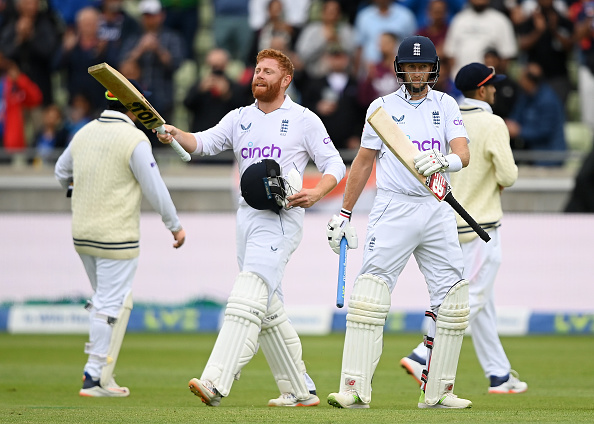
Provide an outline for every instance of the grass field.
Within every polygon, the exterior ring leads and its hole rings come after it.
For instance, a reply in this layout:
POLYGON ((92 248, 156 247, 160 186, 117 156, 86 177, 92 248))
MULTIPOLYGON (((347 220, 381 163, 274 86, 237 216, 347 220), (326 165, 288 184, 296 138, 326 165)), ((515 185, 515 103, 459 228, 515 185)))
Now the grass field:
POLYGON ((471 410, 421 410, 417 409, 418 389, 411 378, 397 365, 399 358, 409 353, 419 340, 419 335, 389 335, 385 337, 384 353, 375 374, 371 410, 341 410, 330 407, 326 402, 326 394, 337 390, 340 373, 343 334, 320 337, 303 337, 304 355, 310 374, 316 382, 321 404, 314 408, 270 408, 266 406, 268 398, 278 397, 276 386, 261 352, 243 369, 241 380, 236 382, 231 393, 218 408, 207 407, 187 389, 187 381, 193 377, 199 377, 215 340, 215 334, 127 334, 116 370, 118 383, 131 388, 131 397, 122 399, 78 397, 82 368, 87 356, 82 352, 87 336, 41 335, 11 335, 0 332, 0 423, 344 423, 429 423, 590 423, 594 422, 594 362, 592 358, 594 338, 590 336, 541 336, 503 338, 503 343, 514 367, 529 384, 529 392, 519 395, 490 395, 486 394, 488 382, 483 376, 469 337, 464 340, 456 385, 456 394, 474 401, 471 410))

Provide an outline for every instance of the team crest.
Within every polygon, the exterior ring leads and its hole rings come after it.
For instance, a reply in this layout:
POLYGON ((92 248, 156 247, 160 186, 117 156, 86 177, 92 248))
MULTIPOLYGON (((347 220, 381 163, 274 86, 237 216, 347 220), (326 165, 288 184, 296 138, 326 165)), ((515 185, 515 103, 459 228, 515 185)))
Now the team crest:
POLYGON ((434 126, 438 127, 440 124, 440 116, 439 111, 433 111, 432 113, 432 117, 434 126))
POLYGON ((421 54, 421 47, 420 43, 414 43, 413 48, 413 56, 420 56, 421 54))
POLYGON ((280 134, 281 136, 285 136, 287 134, 289 121, 288 119, 283 119, 281 125, 280 134))

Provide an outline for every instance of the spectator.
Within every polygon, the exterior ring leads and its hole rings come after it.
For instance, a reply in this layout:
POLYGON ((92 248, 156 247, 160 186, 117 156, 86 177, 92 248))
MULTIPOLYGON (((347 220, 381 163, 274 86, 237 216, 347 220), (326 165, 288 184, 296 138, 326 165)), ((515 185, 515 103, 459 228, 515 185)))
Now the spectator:
POLYGON ((564 104, 571 89, 571 84, 568 73, 567 62, 573 46, 573 23, 553 7, 553 0, 538 0, 538 5, 521 25, 517 28, 519 47, 525 54, 528 62, 537 62, 543 70, 544 80, 557 94, 564 104))
MULTIPOLYGON (((431 4, 435 2, 435 0, 403 0, 398 2, 407 7, 415 14, 417 21, 417 27, 422 28, 429 26, 431 22, 431 17, 428 11, 432 8, 431 4)), ((448 25, 454 15, 456 15, 463 8, 466 3, 466 0, 443 0, 445 8, 445 21, 448 25)))
POLYGON ((200 25, 200 17, 199 0, 160 0, 165 11, 165 17, 164 26, 178 33, 182 38, 184 42, 184 58, 190 60, 194 60, 194 44, 197 32, 200 25))
POLYGON ((48 0, 49 7, 57 13, 63 24, 66 28, 72 28, 75 26, 76 16, 81 9, 90 6, 97 6, 101 0, 91 0, 87 1, 73 0, 48 0))
POLYGON ((53 158, 55 150, 65 148, 67 144, 67 133, 64 125, 64 121, 62 111, 57 104, 52 104, 45 107, 43 111, 42 128, 35 136, 36 156, 33 163, 39 166, 48 163, 53 158))
POLYGON ((565 208, 565 212, 576 213, 594 213, 594 190, 592 190, 594 183, 594 150, 592 148, 584 160, 578 172, 575 177, 575 184, 567 204, 565 208))
POLYGON ((382 58, 380 62, 369 67, 367 74, 364 79, 359 82, 359 101, 365 108, 375 99, 389 94, 396 91, 400 86, 400 84, 394 70, 394 59, 396 55, 399 43, 397 35, 388 32, 381 34, 379 40, 380 50, 382 58))
MULTIPOLYGON (((142 33, 125 40, 120 57, 121 61, 126 60, 136 61, 142 72, 139 84, 146 90, 152 92, 151 103, 167 122, 172 122, 174 107, 174 89, 173 82, 174 74, 181 64, 184 58, 184 44, 182 39, 175 31, 163 26, 165 15, 159 0, 142 0, 139 4, 139 9, 141 13, 142 33)), ((157 142, 156 137, 150 137, 154 147, 162 149, 163 144, 157 142)))
POLYGON ((507 78, 495 84, 496 89, 495 96, 495 102, 492 106, 493 113, 503 118, 508 118, 517 100, 518 94, 520 89, 515 79, 511 77, 507 71, 507 61, 503 61, 496 49, 488 49, 485 53, 484 60, 484 64, 488 66, 492 66, 495 70, 497 74, 507 75, 507 78))
POLYGON ((323 58, 328 64, 329 72, 325 76, 309 80, 303 87, 302 104, 317 114, 323 122, 334 145, 339 149, 358 149, 365 116, 365 110, 358 101, 358 87, 356 79, 350 73, 351 57, 340 45, 329 45, 323 58))
POLYGON ((443 47, 449 26, 449 13, 448 2, 445 0, 430 0, 423 14, 427 16, 424 26, 419 30, 418 34, 429 38, 435 45, 438 56, 443 57, 443 47))
MULTIPOLYGON (((296 36, 309 20, 309 15, 311 0, 281 0, 282 6, 285 13, 285 19, 289 25, 293 28, 293 33, 296 36)), ((259 30, 264 26, 267 20, 270 0, 249 0, 249 21, 250 27, 254 30, 259 30)), ((294 48, 293 44, 290 48, 294 48)))
POLYGON ((68 107, 66 124, 67 136, 67 143, 68 145, 76 133, 84 126, 92 120, 94 116, 94 112, 90 101, 86 95, 82 93, 77 93, 72 96, 68 107))
POLYGON ((271 40, 275 37, 281 37, 285 39, 287 46, 292 47, 295 33, 295 29, 289 24, 285 17, 284 6, 282 0, 271 0, 268 4, 268 17, 265 23, 260 29, 256 31, 250 57, 256 57, 256 53, 261 50, 271 48, 271 40))
POLYGON ((581 117, 583 122, 589 125, 592 130, 594 130, 594 3, 590 0, 582 0, 579 2, 573 3, 570 9, 570 18, 575 23, 574 32, 574 38, 576 41, 578 49, 578 89, 580 100, 581 117))
POLYGON ((444 46, 444 52, 446 59, 452 61, 450 76, 454 77, 462 66, 472 62, 483 62, 484 54, 490 47, 497 49, 502 59, 507 61, 517 56, 517 44, 512 23, 506 15, 490 7, 490 0, 468 0, 468 6, 454 17, 448 30, 444 46))
POLYGON ((65 73, 64 78, 69 97, 68 101, 70 105, 75 95, 81 94, 87 97, 90 101, 93 114, 100 112, 105 106, 106 100, 104 95, 105 89, 93 77, 88 74, 88 67, 107 60, 106 51, 107 41, 99 39, 98 32, 100 15, 98 10, 93 7, 87 7, 80 10, 76 17, 76 28, 66 29, 61 47, 55 59, 55 68, 65 73))
POLYGON ((254 32, 250 26, 248 18, 249 14, 248 6, 249 0, 213 0, 214 13, 213 32, 216 46, 228 51, 232 59, 239 60, 247 65, 250 59, 250 51, 253 42, 254 32))
POLYGON ((203 131, 214 126, 229 112, 246 104, 246 98, 238 84, 226 75, 226 70, 229 60, 229 53, 222 49, 216 48, 207 53, 206 62, 209 69, 207 74, 191 88, 184 100, 184 105, 192 115, 190 126, 191 132, 203 131))
POLYGON ((325 0, 323 3, 320 21, 311 22, 304 27, 297 40, 295 50, 304 63, 306 73, 309 77, 318 78, 325 74, 327 70, 323 68, 323 63, 322 58, 326 49, 329 44, 338 44, 351 55, 354 51, 355 47, 355 35, 353 27, 343 19, 340 2, 337 0, 325 0))
POLYGON ((118 66, 121 50, 124 40, 140 32, 140 27, 137 20, 130 16, 123 8, 123 0, 102 0, 100 7, 100 15, 98 33, 98 38, 107 43, 106 48, 106 61, 114 67, 118 66))
POLYGON ((23 150, 27 147, 27 143, 25 135, 25 122, 23 111, 40 105, 42 101, 42 93, 38 86, 28 77, 21 71, 17 63, 0 52, 0 138, 4 150, 10 153, 18 152, 23 150))
POLYGON ((355 23, 355 28, 357 36, 357 49, 354 66, 356 75, 363 76, 370 65, 380 62, 382 58, 379 49, 379 38, 382 33, 389 32, 394 32, 401 40, 414 34, 417 29, 415 16, 408 8, 390 0, 373 0, 372 4, 361 9, 357 15, 355 23))
POLYGON ((563 159, 559 158, 559 153, 566 152, 566 142, 564 132, 565 117, 563 105, 553 90, 543 80, 542 68, 537 63, 528 63, 522 71, 519 81, 521 90, 517 101, 508 120, 506 120, 513 148, 527 150, 535 152, 532 164, 538 166, 563 166, 563 159))
POLYGON ((54 101, 53 97, 51 65, 54 56, 59 46, 61 34, 55 17, 48 12, 42 12, 40 8, 40 0, 15 0, 15 6, 16 14, 3 25, 0 35, 0 47, 6 55, 18 61, 20 70, 28 76, 39 88, 43 95, 43 105, 49 105, 54 101))

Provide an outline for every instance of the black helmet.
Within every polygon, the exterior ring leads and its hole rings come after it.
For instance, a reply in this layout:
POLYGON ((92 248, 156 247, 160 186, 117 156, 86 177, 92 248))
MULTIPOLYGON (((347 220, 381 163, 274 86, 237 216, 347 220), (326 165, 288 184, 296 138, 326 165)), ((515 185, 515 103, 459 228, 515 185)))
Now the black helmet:
POLYGON ((430 63, 434 64, 433 68, 429 76, 429 81, 433 80, 433 84, 438 81, 440 66, 439 61, 434 44, 429 38, 417 35, 406 38, 402 41, 398 49, 398 53, 394 62, 394 68, 398 78, 405 82, 404 72, 399 64, 408 63, 430 63))
POLYGON ((281 207, 277 201, 277 198, 284 199, 285 194, 283 178, 281 178, 281 169, 279 164, 275 161, 271 159, 263 159, 252 164, 246 169, 241 177, 240 186, 242 195, 250 207, 259 210, 271 210, 279 215, 281 207))

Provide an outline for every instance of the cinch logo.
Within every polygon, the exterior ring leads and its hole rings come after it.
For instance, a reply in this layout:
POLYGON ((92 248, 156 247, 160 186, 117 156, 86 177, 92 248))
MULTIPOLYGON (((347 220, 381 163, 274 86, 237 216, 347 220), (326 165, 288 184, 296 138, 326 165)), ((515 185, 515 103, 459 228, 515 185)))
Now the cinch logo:
POLYGON ((441 151, 441 143, 440 141, 433 138, 430 140, 426 140, 422 141, 412 140, 412 143, 415 144, 417 148, 421 151, 429 150, 432 149, 436 149, 441 151))
POLYGON ((281 148, 272 144, 271 146, 257 147, 252 147, 254 143, 250 142, 247 148, 241 149, 241 155, 243 159, 250 158, 269 158, 274 156, 275 154, 278 159, 281 155, 281 148))
POLYGON ((456 119, 453 121, 454 125, 460 125, 464 126, 463 120, 461 119, 456 119))

